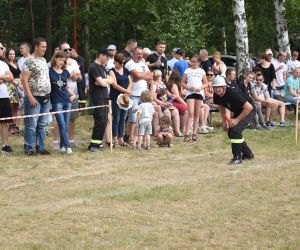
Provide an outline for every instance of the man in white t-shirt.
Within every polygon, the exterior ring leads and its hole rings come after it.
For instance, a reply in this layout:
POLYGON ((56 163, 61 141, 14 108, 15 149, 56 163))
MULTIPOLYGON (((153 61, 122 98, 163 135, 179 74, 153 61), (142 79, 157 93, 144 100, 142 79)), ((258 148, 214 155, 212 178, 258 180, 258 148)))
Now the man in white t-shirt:
MULTIPOLYGON (((78 107, 78 93, 77 82, 79 82, 82 80, 82 76, 79 67, 78 63, 73 59, 71 57, 71 53, 72 49, 68 43, 67 42, 63 42, 60 46, 61 52, 62 50, 65 54, 67 60, 67 64, 66 68, 70 74, 71 75, 67 82, 68 85, 72 87, 72 89, 76 96, 76 98, 72 103, 72 109, 77 109, 78 107)), ((68 134, 69 132, 69 141, 72 148, 75 144, 74 140, 75 130, 75 121, 78 117, 78 113, 76 110, 75 112, 71 112, 70 117, 68 134)))
POLYGON ((298 60, 297 60, 299 55, 298 51, 294 50, 294 52, 293 50, 291 54, 291 58, 287 63, 287 68, 288 74, 289 76, 293 76, 293 73, 292 68, 294 69, 298 67, 300 67, 300 61, 298 60))
MULTIPOLYGON (((13 80, 13 76, 9 69, 8 65, 4 62, 0 60, 0 118, 12 117, 10 116, 12 115, 11 111, 9 95, 7 89, 7 83, 13 80)), ((12 153, 13 151, 9 145, 8 144, 8 137, 9 133, 8 126, 8 122, 11 122, 11 120, 5 120, 1 121, 0 119, 0 129, 2 141, 2 146, 1 151, 4 153, 12 153)), ((2 43, 0 41, 0 57, 2 57, 5 52, 4 51, 4 47, 2 43)))
POLYGON ((22 44, 21 42, 20 49, 20 53, 22 56, 18 61, 18 66, 21 72, 23 71, 24 63, 26 59, 26 58, 30 57, 31 49, 30 43, 29 45, 27 42, 23 42, 22 44))
POLYGON ((147 89, 147 82, 151 82, 153 78, 153 74, 150 71, 148 67, 142 59, 143 59, 143 49, 140 47, 136 47, 133 53, 132 59, 127 62, 125 66, 129 71, 132 78, 133 83, 132 86, 132 94, 130 98, 132 99, 133 103, 133 105, 131 109, 129 109, 128 118, 128 125, 129 141, 133 141, 136 122, 136 113, 133 112, 139 104, 141 95, 142 92, 147 89))
POLYGON ((274 91, 274 99, 283 100, 285 95, 284 85, 285 85, 287 73, 287 67, 285 63, 287 55, 286 52, 279 52, 276 60, 273 62, 271 63, 274 65, 276 77, 275 81, 275 85, 276 89, 274 91))
POLYGON ((106 66, 105 69, 108 71, 113 68, 114 68, 114 57, 117 52, 117 49, 115 45, 109 45, 107 48, 109 54, 109 58, 106 66))

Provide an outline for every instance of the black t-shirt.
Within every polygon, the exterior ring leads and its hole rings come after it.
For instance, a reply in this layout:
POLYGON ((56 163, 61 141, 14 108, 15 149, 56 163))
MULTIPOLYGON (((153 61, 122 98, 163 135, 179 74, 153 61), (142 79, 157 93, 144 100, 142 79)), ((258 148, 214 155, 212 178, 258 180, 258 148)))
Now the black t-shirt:
POLYGON ((201 68, 207 73, 208 70, 211 69, 212 69, 212 64, 210 60, 208 58, 208 60, 201 62, 201 68))
POLYGON ((275 79, 276 79, 275 69, 272 63, 271 63, 269 68, 263 68, 261 64, 258 64, 257 67, 260 68, 262 73, 264 77, 264 82, 270 89, 271 82, 275 79))
MULTIPOLYGON (((130 73, 127 68, 123 68, 123 75, 121 75, 113 68, 110 70, 113 71, 116 77, 117 84, 126 89, 128 88, 129 82, 129 77, 130 73)), ((110 89, 110 99, 117 99, 118 95, 122 93, 112 87, 110 89)))
POLYGON ((96 80, 96 78, 100 77, 104 79, 108 78, 107 77, 107 73, 104 67, 94 62, 90 65, 88 73, 89 79, 90 96, 92 101, 101 98, 108 98, 108 91, 107 87, 105 87, 99 86, 95 84, 96 80))
POLYGON ((244 105, 247 101, 241 91, 229 88, 226 88, 226 91, 224 96, 222 97, 219 96, 215 94, 214 93, 213 98, 214 104, 220 105, 228 109, 234 113, 234 118, 238 117, 243 110, 243 107, 244 105))
POLYGON ((20 71, 18 67, 16 68, 9 64, 8 65, 8 66, 10 70, 13 75, 14 78, 20 78, 21 71, 20 71))
MULTIPOLYGON (((167 60, 164 56, 160 56, 161 60, 161 65, 159 66, 153 67, 155 68, 151 68, 152 72, 154 70, 159 70, 163 73, 162 74, 163 79, 166 75, 168 70, 167 61, 167 60)), ((152 53, 154 54, 150 54, 146 59, 146 62, 149 62, 150 64, 154 63, 158 61, 159 55, 156 53, 152 53)))

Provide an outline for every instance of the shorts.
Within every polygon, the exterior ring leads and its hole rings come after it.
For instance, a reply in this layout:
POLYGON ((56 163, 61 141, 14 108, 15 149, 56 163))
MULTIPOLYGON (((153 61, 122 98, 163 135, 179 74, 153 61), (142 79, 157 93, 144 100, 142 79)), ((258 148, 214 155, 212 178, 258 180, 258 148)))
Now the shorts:
MULTIPOLYGON (((70 112, 70 119, 77 119, 79 115, 79 112, 77 111, 73 111, 75 112, 70 112)), ((75 99, 72 103, 72 105, 71 109, 78 109, 79 105, 78 107, 78 99, 75 99)))
POLYGON ((179 113, 181 114, 185 112, 186 112, 187 109, 187 105, 179 102, 175 100, 173 103, 173 106, 178 109, 179 113))
POLYGON ((133 123, 135 123, 137 118, 137 113, 135 112, 133 112, 136 107, 137 109, 137 107, 139 104, 141 97, 139 96, 130 96, 130 98, 133 102, 133 106, 128 111, 128 122, 133 123))
POLYGON ((138 135, 140 136, 147 135, 151 135, 152 133, 152 121, 147 121, 149 122, 144 122, 140 124, 139 123, 138 130, 138 135))
POLYGON ((186 101, 188 99, 203 100, 204 100, 203 96, 200 94, 194 93, 189 95, 186 97, 186 101))
POLYGON ((285 90, 284 88, 282 89, 277 89, 273 90, 273 98, 277 100, 284 101, 285 97, 285 90))
MULTIPOLYGON (((11 107, 10 100, 9 98, 0 98, 0 118, 3 118, 12 117, 11 107)), ((10 120, 0 120, 0 123, 11 123, 12 121, 12 119, 8 119, 10 120)))

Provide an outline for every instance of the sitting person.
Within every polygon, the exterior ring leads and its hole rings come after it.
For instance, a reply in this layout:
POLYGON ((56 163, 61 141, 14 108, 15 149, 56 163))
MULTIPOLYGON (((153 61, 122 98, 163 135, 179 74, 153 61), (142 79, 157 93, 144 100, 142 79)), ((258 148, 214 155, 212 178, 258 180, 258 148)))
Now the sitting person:
POLYGON ((279 126, 283 127, 288 125, 284 118, 285 116, 285 104, 282 102, 278 100, 271 98, 270 97, 268 90, 268 86, 263 82, 264 78, 262 74, 257 74, 256 77, 256 84, 252 92, 252 95, 255 101, 261 103, 262 106, 266 107, 266 112, 265 116, 266 124, 269 127, 273 127, 277 125, 275 123, 271 121, 272 117, 277 110, 279 111, 280 118, 280 122, 279 126))
POLYGON ((164 145, 168 145, 166 146, 170 147, 173 139, 173 130, 171 126, 171 122, 169 118, 170 117, 164 116, 160 118, 160 124, 158 130, 159 132, 157 136, 157 144, 161 146, 164 145))
POLYGON ((181 86, 180 82, 181 80, 179 73, 177 71, 173 71, 170 76, 168 81, 166 84, 166 86, 168 90, 173 97, 172 96, 173 102, 173 106, 178 109, 181 118, 180 123, 182 126, 182 131, 186 130, 185 129, 185 125, 187 114, 187 105, 184 99, 183 99, 185 96, 185 92, 181 86))
POLYGON ((298 99, 299 101, 300 85, 299 79, 300 73, 300 67, 295 67, 297 68, 292 68, 292 76, 289 77, 285 85, 285 97, 287 102, 297 103, 296 102, 298 99))
POLYGON ((213 56, 214 63, 213 66, 213 70, 215 75, 220 75, 224 77, 225 79, 226 75, 226 70, 227 68, 225 64, 221 59, 221 56, 219 52, 215 52, 213 56))
POLYGON ((158 105, 160 106, 161 112, 158 108, 159 118, 163 116, 164 115, 169 117, 172 122, 175 132, 175 136, 179 136, 178 137, 182 136, 181 132, 180 131, 180 119, 178 110, 174 107, 172 103, 171 103, 174 97, 168 90, 166 86, 162 81, 162 77, 161 79, 162 74, 160 70, 154 70, 153 73, 153 81, 151 85, 150 86, 150 90, 152 97, 153 101, 158 105))

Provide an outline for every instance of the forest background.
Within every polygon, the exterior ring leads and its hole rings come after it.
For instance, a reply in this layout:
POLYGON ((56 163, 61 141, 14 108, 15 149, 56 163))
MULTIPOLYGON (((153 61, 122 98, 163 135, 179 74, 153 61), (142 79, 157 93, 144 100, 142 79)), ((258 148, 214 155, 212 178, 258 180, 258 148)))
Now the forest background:
MULTIPOLYGON (((188 1, 170 0, 161 1, 119 0, 76 0, 77 7, 76 34, 77 32, 79 54, 84 56, 88 64, 98 48, 114 43, 118 48, 124 48, 127 40, 131 38, 137 38, 139 46, 154 48, 155 41, 162 39, 166 40, 169 52, 176 47, 180 47, 186 50, 188 54, 198 53, 199 49, 206 47, 210 52, 217 50, 228 54, 235 55, 235 31, 231 0, 192 0, 188 1)), ((18 48, 19 43, 26 41, 31 42, 37 36, 45 36, 48 42, 47 59, 51 56, 55 47, 62 41, 67 41, 73 46, 74 22, 74 0, 0 0, 0 29, 1 41, 8 47, 18 48)), ((254 56, 259 54, 267 47, 271 47, 274 51, 278 50, 274 9, 274 4, 272 0, 245 0, 245 6, 247 19, 249 43, 249 50, 254 56)), ((300 49, 300 0, 286 0, 285 4, 286 10, 286 19, 288 27, 291 49, 300 49)))

